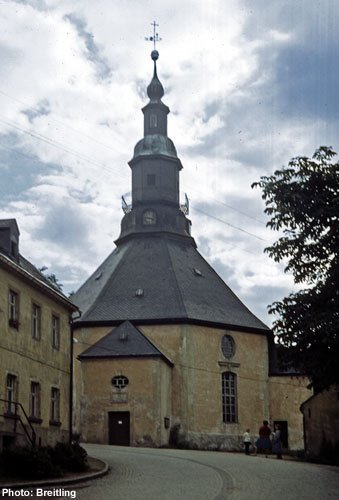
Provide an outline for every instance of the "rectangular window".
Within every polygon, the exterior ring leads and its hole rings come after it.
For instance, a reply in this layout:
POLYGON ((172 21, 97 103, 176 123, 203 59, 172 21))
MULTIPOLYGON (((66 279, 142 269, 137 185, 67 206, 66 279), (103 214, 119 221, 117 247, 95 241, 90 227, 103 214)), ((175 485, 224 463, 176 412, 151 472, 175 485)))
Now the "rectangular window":
POLYGON ((7 407, 6 409, 7 413, 12 414, 16 413, 15 412, 15 405, 14 403, 16 399, 17 383, 17 379, 16 375, 8 374, 6 378, 6 398, 7 402, 6 403, 7 407))
POLYGON ((147 185, 150 186, 154 186, 156 182, 156 178, 155 174, 148 174, 147 177, 147 185))
POLYGON ((30 404, 30 416, 32 417, 39 418, 40 414, 40 384, 36 382, 31 382, 30 404))
POLYGON ((60 418, 59 410, 60 406, 60 393, 58 388, 52 387, 51 392, 51 417, 50 419, 52 423, 55 423, 59 422, 60 418))
POLYGON ((17 329, 19 328, 19 294, 12 290, 9 290, 9 297, 8 301, 9 305, 9 325, 17 329))
POLYGON ((236 376, 234 373, 228 372, 224 372, 222 375, 222 397, 223 419, 224 423, 237 423, 237 399, 236 376))
POLYGON ((57 349, 59 349, 60 345, 60 320, 58 316, 52 315, 52 346, 57 349))
POLYGON ((41 307, 35 304, 32 304, 32 337, 37 340, 39 340, 41 336, 41 307))
POLYGON ((156 128, 157 126, 157 115, 153 114, 151 114, 150 117, 150 128, 156 128))

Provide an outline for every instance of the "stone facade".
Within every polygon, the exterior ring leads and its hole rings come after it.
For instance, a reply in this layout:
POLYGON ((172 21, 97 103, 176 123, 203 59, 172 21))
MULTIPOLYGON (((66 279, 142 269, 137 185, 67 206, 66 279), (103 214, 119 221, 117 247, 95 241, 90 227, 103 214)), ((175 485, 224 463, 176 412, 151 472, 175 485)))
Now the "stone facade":
POLYGON ((181 205, 179 194, 180 171, 183 167, 172 142, 167 135, 167 116, 170 110, 162 101, 164 90, 157 74, 158 51, 151 52, 154 70, 147 92, 150 100, 142 110, 144 115, 144 136, 136 145, 130 165, 132 176, 132 204, 124 202, 120 236, 115 242, 117 246, 72 297, 83 314, 74 325, 77 340, 76 349, 80 361, 76 362, 75 378, 77 419, 74 423, 84 439, 115 444, 160 446, 170 444, 195 448, 218 449, 240 449, 243 433, 248 427, 254 436, 264 419, 284 423, 284 432, 290 448, 302 448, 302 419, 298 407, 309 394, 306 379, 274 378, 269 376, 277 371, 274 365, 272 332, 251 312, 222 280, 198 251, 191 230, 188 199, 181 205), (121 394, 114 394, 111 382, 114 375, 128 378, 128 386, 120 389, 121 394), (131 332, 131 339, 119 343, 119 330, 131 332), (285 398, 288 389, 288 404, 281 405, 285 398), (154 346, 149 349, 144 348, 148 341, 154 346))
MULTIPOLYGON (((242 448, 242 434, 248 427, 254 437, 263 419, 267 418, 273 426, 274 421, 288 422, 289 449, 299 449, 303 447, 303 424, 299 406, 311 392, 306 387, 309 381, 302 377, 285 376, 269 377, 268 344, 266 335, 214 328, 204 326, 183 324, 179 325, 138 325, 139 330, 174 364, 171 368, 161 360, 128 358, 124 359, 104 359, 75 362, 75 384, 78 396, 75 426, 85 441, 109 443, 108 412, 123 411, 130 413, 130 445, 168 446, 170 438, 175 445, 203 449, 221 449, 234 450, 242 448), (236 376, 237 406, 237 416, 235 423, 225 423, 223 418, 222 395, 222 372, 233 372, 236 376), (120 392, 126 395, 127 399, 118 399, 110 381, 114 375, 125 375, 130 384, 120 392), (230 359, 226 359, 221 348, 223 338, 226 333, 234 339, 235 353, 230 359)), ((75 348, 78 354, 108 333, 111 327, 101 328, 81 328, 75 332, 77 342, 75 348)))
POLYGON ((20 263, 0 253, 0 331, 1 335, 0 360, 0 445, 8 445, 14 442, 23 444, 28 442, 21 420, 31 436, 30 422, 36 433, 36 443, 52 444, 58 441, 68 439, 69 431, 70 365, 71 361, 70 350, 70 314, 76 309, 65 297, 21 267, 20 263), (16 309, 16 319, 11 318, 14 305, 16 309), (53 321, 55 345, 53 347, 53 321), (21 404, 15 406, 14 401, 21 404), (28 418, 27 422, 24 411, 28 418), (10 303, 16 301, 15 305, 10 303))
POLYGON ((269 377, 270 421, 274 427, 274 422, 279 423, 281 427, 285 425, 287 432, 287 440, 288 448, 294 450, 303 449, 303 429, 302 420, 299 410, 300 404, 312 394, 311 390, 307 388, 310 382, 308 378, 304 376, 292 375, 288 375, 273 376, 269 377))
POLYGON ((301 406, 301 410, 304 418, 305 448, 306 454, 310 457, 318 457, 322 452, 326 453, 325 449, 329 445, 336 449, 338 455, 339 447, 339 387, 332 385, 329 389, 315 395, 307 400, 301 406))

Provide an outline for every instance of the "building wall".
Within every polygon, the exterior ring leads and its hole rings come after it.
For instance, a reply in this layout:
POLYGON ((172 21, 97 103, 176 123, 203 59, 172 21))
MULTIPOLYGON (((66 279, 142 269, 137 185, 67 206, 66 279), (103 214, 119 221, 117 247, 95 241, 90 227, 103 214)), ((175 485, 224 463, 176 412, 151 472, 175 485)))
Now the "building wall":
MULTIPOLYGON (((27 414, 30 414, 30 386, 32 381, 40 384, 40 405, 39 415, 41 423, 32 423, 37 433, 38 442, 51 444, 58 440, 68 438, 69 418, 70 353, 70 337, 69 310, 59 302, 48 297, 32 284, 0 267, 0 398, 5 399, 6 395, 6 383, 7 373, 17 376, 17 387, 16 400, 22 404, 27 414), (19 294, 19 329, 9 326, 9 310, 8 297, 10 289, 19 294), (60 425, 50 425, 51 401, 51 390, 52 386, 60 390, 60 425), (39 305, 41 309, 41 340, 32 339, 32 303, 39 305), (52 347, 52 331, 51 320, 52 314, 59 317, 60 325, 60 348, 56 349, 52 347)), ((4 402, 0 401, 0 433, 13 430, 14 420, 3 416, 6 409, 4 402)))
POLYGON ((161 358, 125 358, 123 359, 115 359, 83 360, 81 364, 83 375, 83 394, 80 399, 81 431, 82 439, 87 442, 109 444, 109 429, 108 416, 109 412, 130 412, 130 444, 134 445, 155 446, 160 446, 168 443, 169 429, 165 428, 165 417, 169 417, 171 413, 171 403, 170 399, 171 389, 171 369, 161 358), (122 389, 117 389, 111 384, 112 376, 123 375, 127 377, 129 381, 128 386, 122 389))
POLYGON ((299 376, 273 376, 269 378, 270 410, 270 422, 273 427, 274 421, 286 421, 288 429, 288 441, 289 449, 294 450, 303 449, 304 445, 303 428, 303 422, 301 413, 299 410, 301 404, 312 395, 312 391, 307 388, 309 381, 308 377, 299 376))
POLYGON ((192 447, 207 448, 221 448, 234 449, 239 448, 244 430, 249 427, 255 432, 263 418, 269 418, 268 368, 267 336, 192 325, 163 325, 161 326, 145 326, 139 327, 174 364, 173 372, 172 413, 171 424, 180 423, 182 436, 192 447), (224 371, 231 371, 237 375, 238 423, 223 423, 221 376, 224 371), (235 342, 235 354, 230 360, 226 360, 221 349, 221 340, 226 333, 232 336, 235 342))
POLYGON ((332 386, 329 390, 325 390, 311 398, 302 405, 302 410, 304 418, 305 438, 305 449, 308 456, 313 457, 319 456, 322 446, 327 442, 332 444, 332 446, 339 446, 339 387, 332 386))
MULTIPOLYGON (((311 394, 306 387, 308 382, 305 378, 291 377, 268 377, 268 344, 266 336, 262 335, 194 325, 136 325, 156 346, 160 351, 174 363, 174 368, 164 371, 165 382, 159 382, 158 390, 165 385, 166 389, 155 395, 154 388, 142 386, 143 382, 136 379, 138 371, 144 371, 148 377, 150 368, 144 360, 131 359, 122 366, 117 360, 110 360, 111 365, 97 361, 97 370, 89 367, 88 362, 75 361, 75 376, 77 392, 85 396, 76 403, 80 411, 75 411, 75 425, 85 439, 89 438, 87 420, 87 414, 95 414, 95 405, 89 410, 88 403, 94 395, 90 386, 100 369, 101 377, 105 377, 107 389, 101 414, 108 413, 110 382, 114 371, 123 369, 130 374, 130 390, 137 386, 137 393, 144 394, 141 401, 137 397, 129 398, 128 408, 131 413, 131 428, 133 428, 133 443, 142 444, 145 435, 150 434, 155 443, 165 444, 168 439, 168 432, 160 424, 161 438, 153 438, 158 433, 158 423, 163 421, 164 416, 169 416, 171 428, 179 424, 179 439, 186 445, 199 448, 220 449, 239 449, 242 445, 242 435, 246 428, 250 428, 252 436, 256 437, 263 419, 268 419, 273 425, 274 420, 288 421, 290 449, 298 449, 303 447, 302 416, 299 410, 300 404, 311 394), (229 370, 237 375, 238 418, 236 423, 223 423, 221 374, 229 370), (224 357, 221 348, 221 341, 225 334, 231 335, 235 342, 235 354, 229 361, 224 357), (142 416, 144 407, 142 400, 149 403, 153 413, 153 431, 151 432, 148 419, 142 416), (162 402, 161 407, 166 409, 160 417, 158 410, 159 398, 168 402, 162 402), (138 424, 132 423, 133 418, 142 418, 138 424), (170 375, 171 383, 167 380, 170 375)), ((109 332, 112 327, 85 328, 74 331, 77 341, 75 345, 76 355, 82 352, 109 332)), ((107 442, 107 423, 101 420, 100 442, 107 442)), ((91 435, 90 439, 95 441, 96 437, 91 435)))

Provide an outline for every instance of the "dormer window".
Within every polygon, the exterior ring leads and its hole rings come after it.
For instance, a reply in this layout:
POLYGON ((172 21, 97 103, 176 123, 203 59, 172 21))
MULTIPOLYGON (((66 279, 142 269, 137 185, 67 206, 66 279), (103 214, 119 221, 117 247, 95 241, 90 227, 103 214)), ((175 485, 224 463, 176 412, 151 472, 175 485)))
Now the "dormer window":
POLYGON ((157 115, 155 114, 151 114, 150 117, 150 128, 157 128, 157 115))

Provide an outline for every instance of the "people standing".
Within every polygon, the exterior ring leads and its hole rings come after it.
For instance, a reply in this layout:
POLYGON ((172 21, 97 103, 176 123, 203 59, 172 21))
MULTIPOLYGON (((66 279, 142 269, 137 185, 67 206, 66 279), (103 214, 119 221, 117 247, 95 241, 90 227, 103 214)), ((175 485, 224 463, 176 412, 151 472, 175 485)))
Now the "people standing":
POLYGON ((259 438, 256 443, 257 449, 264 452, 267 459, 267 457, 269 452, 270 452, 271 448, 271 440, 270 438, 271 434, 271 430, 268 424, 268 420, 264 420, 262 425, 259 430, 259 438))
POLYGON ((246 455, 250 455, 250 448, 251 442, 250 429, 246 429, 246 430, 243 435, 243 441, 245 449, 245 453, 246 455))
POLYGON ((282 450, 281 433, 280 426, 281 425, 277 424, 275 426, 275 430, 273 434, 272 445, 272 453, 274 453, 277 455, 277 459, 282 459, 282 450))

